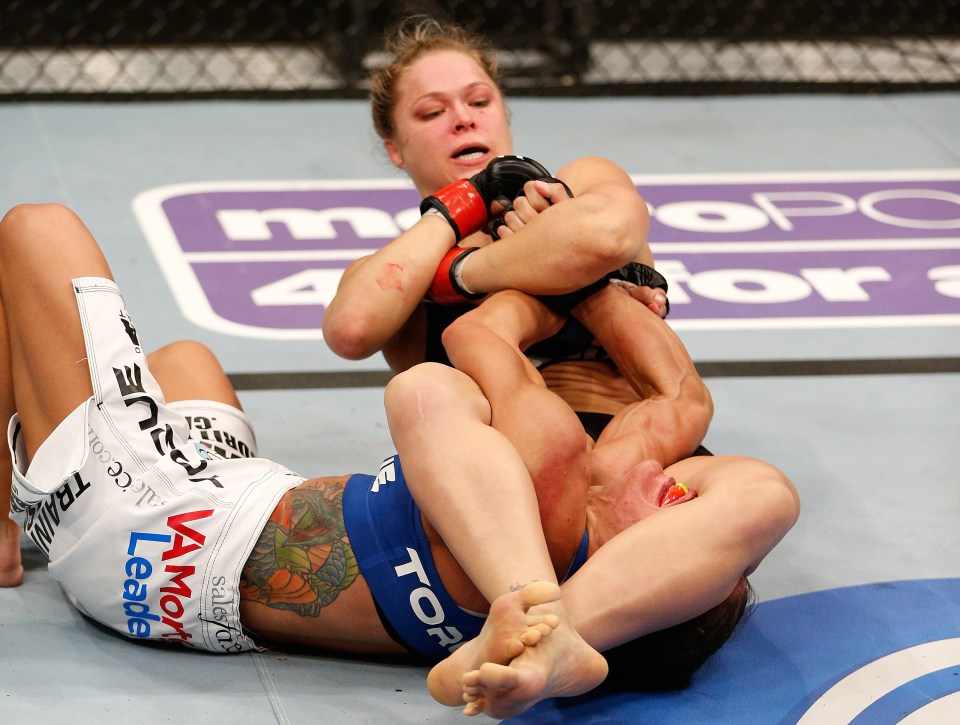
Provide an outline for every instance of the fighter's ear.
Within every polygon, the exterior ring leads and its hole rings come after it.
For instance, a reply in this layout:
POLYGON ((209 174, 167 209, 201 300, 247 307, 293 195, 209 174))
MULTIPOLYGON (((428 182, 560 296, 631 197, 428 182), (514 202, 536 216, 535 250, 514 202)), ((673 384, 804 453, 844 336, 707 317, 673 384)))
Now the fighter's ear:
POLYGON ((399 169, 404 169, 404 163, 402 155, 394 142, 390 139, 384 139, 384 147, 392 163, 399 169))

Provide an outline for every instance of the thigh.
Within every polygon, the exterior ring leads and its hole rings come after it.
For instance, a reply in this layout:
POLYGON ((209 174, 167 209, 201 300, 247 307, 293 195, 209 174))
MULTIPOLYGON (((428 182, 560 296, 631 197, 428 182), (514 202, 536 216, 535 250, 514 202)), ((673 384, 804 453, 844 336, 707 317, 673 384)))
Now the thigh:
POLYGON ((80 276, 111 277, 108 265, 92 235, 74 213, 60 205, 26 205, 13 208, 0 223, 0 292, 7 329, 14 390, 28 451, 32 453, 61 421, 92 393, 80 317, 70 279, 80 276))

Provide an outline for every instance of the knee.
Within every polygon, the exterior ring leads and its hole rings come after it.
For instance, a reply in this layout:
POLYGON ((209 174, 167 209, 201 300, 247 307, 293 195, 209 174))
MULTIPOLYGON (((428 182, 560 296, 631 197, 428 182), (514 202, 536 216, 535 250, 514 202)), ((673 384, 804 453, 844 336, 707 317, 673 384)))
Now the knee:
POLYGON ((0 256, 10 254, 17 256, 39 244, 47 247, 66 238, 69 230, 82 223, 77 215, 66 206, 54 203, 20 204, 10 209, 0 221, 0 256))
POLYGON ((419 364, 397 374, 387 383, 384 394, 384 400, 388 410, 399 415, 401 411, 414 410, 421 407, 425 398, 431 399, 435 397, 437 389, 435 383, 444 379, 449 368, 441 364, 428 362, 419 364))
POLYGON ((453 417, 466 412, 473 418, 489 420, 489 406, 476 383, 455 368, 436 363, 421 363, 393 377, 386 387, 384 399, 388 421, 392 430, 405 430, 415 427, 419 430, 425 430, 424 426, 446 426, 453 417))
POLYGON ((199 342, 192 340, 180 340, 168 344, 150 353, 148 357, 150 368, 156 375, 175 374, 177 371, 195 373, 199 370, 214 369, 218 371, 222 369, 219 360, 210 348, 199 342))
POLYGON ((13 207, 5 214, 0 222, 0 233, 5 239, 34 236, 42 230, 59 227, 64 224, 80 223, 79 217, 70 209, 62 204, 54 203, 42 203, 40 204, 20 204, 13 207))

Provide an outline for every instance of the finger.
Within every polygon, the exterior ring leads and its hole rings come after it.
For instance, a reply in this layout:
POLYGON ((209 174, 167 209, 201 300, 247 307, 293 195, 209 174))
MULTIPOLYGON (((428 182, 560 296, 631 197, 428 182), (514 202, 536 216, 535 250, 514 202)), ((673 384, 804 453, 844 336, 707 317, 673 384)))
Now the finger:
POLYGON ((525 197, 518 197, 514 201, 512 210, 524 224, 528 223, 540 213, 531 202, 525 197))
POLYGON ((656 294, 659 290, 654 290, 653 288, 635 285, 631 285, 627 288, 630 295, 635 299, 646 305, 652 304, 656 304, 656 294))
POLYGON ((512 200, 504 196, 499 196, 490 204, 490 212, 492 216, 501 216, 512 208, 512 200))
POLYGON ((535 189, 551 204, 555 204, 565 200, 571 198, 567 188, 562 182, 549 182, 541 180, 536 180, 533 183, 535 189))
POLYGON ((643 304, 649 309, 660 317, 665 318, 668 313, 667 298, 663 291, 657 288, 653 288, 635 285, 624 285, 623 288, 627 290, 632 297, 643 304))
POLYGON ((529 203, 537 212, 541 212, 553 205, 549 198, 540 192, 537 181, 529 181, 524 186, 524 196, 529 203))

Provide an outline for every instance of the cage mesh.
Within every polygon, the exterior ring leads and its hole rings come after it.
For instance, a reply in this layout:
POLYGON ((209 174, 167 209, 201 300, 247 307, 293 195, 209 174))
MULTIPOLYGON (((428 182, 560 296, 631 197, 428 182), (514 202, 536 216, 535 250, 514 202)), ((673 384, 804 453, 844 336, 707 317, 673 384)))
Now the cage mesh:
POLYGON ((365 95, 367 73, 384 60, 379 51, 385 31, 407 14, 422 13, 454 21, 491 38, 498 49, 508 89, 516 95, 718 93, 819 90, 866 91, 930 90, 960 88, 960 0, 716 0, 712 2, 689 0, 479 0, 440 3, 377 0, 0 0, 0 100, 225 96, 358 97, 365 95))

